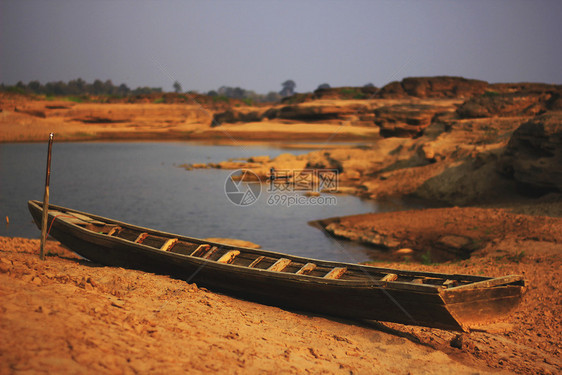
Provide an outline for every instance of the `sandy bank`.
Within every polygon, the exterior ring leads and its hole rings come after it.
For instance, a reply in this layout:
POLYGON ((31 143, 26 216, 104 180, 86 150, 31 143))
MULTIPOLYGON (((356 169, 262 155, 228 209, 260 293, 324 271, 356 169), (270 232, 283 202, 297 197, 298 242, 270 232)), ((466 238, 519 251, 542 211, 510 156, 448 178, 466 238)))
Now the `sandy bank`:
POLYGON ((468 374, 502 370, 512 373, 558 373, 562 368, 559 356, 562 349, 560 275, 560 245, 532 240, 505 239, 487 247, 468 260, 437 265, 419 265, 404 263, 381 263, 377 266, 455 273, 490 274, 524 274, 531 286, 521 305, 505 323, 493 324, 467 334, 385 323, 348 321, 297 313, 216 294, 192 284, 162 276, 131 270, 99 266, 79 259, 56 242, 48 241, 46 261, 38 260, 39 240, 0 238, 0 339, 0 372, 10 372, 135 373, 141 372, 168 373, 318 373, 413 373, 417 374, 450 373, 468 374))
POLYGON ((378 323, 337 321, 326 317, 305 315, 227 297, 169 277, 118 268, 103 267, 80 260, 54 242, 49 241, 47 261, 40 261, 37 256, 38 240, 0 237, 0 335, 0 372, 7 373, 25 371, 31 373, 148 373, 295 373, 426 373, 453 372, 461 374, 486 373, 490 369, 485 361, 474 358, 467 350, 450 348, 446 342, 456 336, 445 331, 421 330, 426 334, 432 332, 432 339, 411 333, 403 326, 392 327, 378 323), (438 345, 447 346, 444 352, 438 345))
POLYGON ((34 100, 17 97, 0 96, 0 142, 44 142, 50 132, 55 132, 58 141, 127 140, 207 140, 226 141, 235 145, 239 142, 250 141, 345 141, 349 140, 360 141, 379 138, 379 128, 325 123, 311 124, 295 121, 275 120, 244 124, 227 124, 212 127, 215 110, 196 103, 185 104, 131 103, 77 103, 60 100, 34 100))

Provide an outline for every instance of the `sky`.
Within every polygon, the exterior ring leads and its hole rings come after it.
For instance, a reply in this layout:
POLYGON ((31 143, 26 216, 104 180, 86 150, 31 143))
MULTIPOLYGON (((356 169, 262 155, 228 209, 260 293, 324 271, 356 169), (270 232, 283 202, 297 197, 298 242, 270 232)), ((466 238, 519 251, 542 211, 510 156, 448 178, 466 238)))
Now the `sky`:
POLYGON ((238 87, 262 93, 281 90, 283 82, 290 79, 296 82, 296 92, 308 92, 327 82, 330 86, 362 86, 370 82, 378 87, 406 77, 445 75, 485 80, 489 82, 538 82, 562 84, 562 0, 460 0, 454 1, 394 0, 390 1, 330 0, 225 0, 221 1, 169 0, 152 1, 144 0, 0 0, 0 82, 9 85, 37 80, 43 83, 81 78, 88 82, 110 80, 117 85, 125 82, 131 89, 142 86, 159 87, 173 92, 173 83, 178 80, 184 91, 206 92, 224 86, 238 87))

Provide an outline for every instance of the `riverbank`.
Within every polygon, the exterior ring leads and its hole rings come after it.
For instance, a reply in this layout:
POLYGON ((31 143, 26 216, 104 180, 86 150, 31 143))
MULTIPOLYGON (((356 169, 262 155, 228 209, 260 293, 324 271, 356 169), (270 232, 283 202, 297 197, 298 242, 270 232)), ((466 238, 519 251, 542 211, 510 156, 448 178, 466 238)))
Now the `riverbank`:
POLYGON ((47 260, 38 260, 39 240, 0 237, 0 291, 2 295, 0 327, 0 372, 13 372, 134 373, 140 372, 195 373, 221 372, 225 373, 408 373, 425 374, 451 372, 462 374, 485 373, 557 373, 562 369, 560 340, 562 311, 560 291, 560 249, 551 245, 529 246, 529 241, 499 242, 496 247, 524 251, 524 256, 512 258, 502 252, 493 257, 484 251, 465 261, 426 266, 401 263, 377 263, 377 266, 422 269, 437 272, 487 274, 524 274, 531 286, 521 305, 507 322, 489 325, 468 334, 374 322, 341 321, 327 317, 302 314, 240 300, 210 292, 196 285, 162 276, 131 270, 99 266, 79 259, 54 241, 47 241, 47 260))
MULTIPOLYGON (((54 100, 36 99, 0 93, 0 143, 13 142, 45 142, 50 132, 55 133, 57 142, 86 141, 134 141, 155 140, 212 141, 236 145, 240 143, 262 141, 313 142, 367 141, 379 138, 379 128, 351 125, 343 127, 334 123, 319 123, 312 126, 302 121, 270 120, 251 123, 226 123, 218 125, 214 120, 215 113, 223 108, 204 105, 195 101, 183 104, 169 103, 100 103, 90 102, 78 103, 60 99, 54 100)), ((334 100, 334 105, 345 101, 334 100)), ((253 110, 249 105, 245 110, 253 110)), ((254 110, 264 110, 257 106, 254 110)))
MULTIPOLYGON (((562 254, 562 217, 550 217, 536 214, 531 215, 518 213, 511 209, 464 207, 453 207, 355 215, 319 220, 318 224, 322 226, 326 232, 335 237, 365 243, 377 248, 385 250, 380 258, 427 263, 454 261, 469 258, 486 248, 495 248, 501 242, 536 242, 538 247, 544 243, 559 248, 562 254)), ((502 250, 504 257, 515 258, 519 255, 514 248, 509 247, 502 250)), ((562 211, 558 200, 558 214, 562 211)), ((527 251, 523 249, 520 257, 527 251)))

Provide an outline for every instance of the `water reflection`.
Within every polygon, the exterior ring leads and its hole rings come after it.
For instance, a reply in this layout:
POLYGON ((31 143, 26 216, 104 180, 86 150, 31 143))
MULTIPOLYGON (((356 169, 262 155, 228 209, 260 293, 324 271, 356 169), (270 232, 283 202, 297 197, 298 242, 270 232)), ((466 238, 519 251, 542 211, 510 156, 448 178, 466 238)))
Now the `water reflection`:
MULTIPOLYGON (((316 258, 352 262, 371 259, 374 251, 359 244, 336 241, 307 223, 321 218, 378 211, 382 208, 375 202, 338 194, 334 204, 302 204, 288 205, 267 203, 270 195, 266 190, 253 205, 243 206, 233 204, 225 193, 225 182, 232 171, 211 169, 186 171, 178 166, 184 163, 206 163, 258 155, 268 155, 273 158, 284 152, 298 154, 310 151, 305 149, 292 149, 288 151, 282 148, 262 145, 238 147, 173 142, 135 143, 55 143, 53 148, 50 195, 51 203, 93 213, 150 228, 197 237, 224 237, 239 238, 257 243, 267 249, 316 258)), ((42 199, 43 191, 46 144, 0 144, 0 218, 9 217, 10 225, 0 225, 0 235, 38 238, 39 232, 32 223, 26 206, 29 199, 42 199)))

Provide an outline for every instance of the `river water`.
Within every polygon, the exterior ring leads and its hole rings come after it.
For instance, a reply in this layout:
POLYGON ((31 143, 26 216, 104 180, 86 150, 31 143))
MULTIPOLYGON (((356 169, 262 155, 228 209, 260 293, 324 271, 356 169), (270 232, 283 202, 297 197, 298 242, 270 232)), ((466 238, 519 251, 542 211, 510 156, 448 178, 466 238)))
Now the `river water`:
MULTIPOLYGON (((269 146, 226 146, 197 144, 184 142, 122 142, 58 143, 53 144, 50 189, 50 203, 80 210, 150 228, 199 238, 212 237, 238 238, 258 243, 265 249, 321 259, 350 262, 358 262, 376 258, 376 251, 359 244, 332 239, 319 229, 308 224, 309 221, 330 217, 387 210, 376 202, 351 196, 323 194, 313 200, 306 198, 299 192, 290 192, 292 200, 279 199, 279 193, 267 192, 266 184, 253 204, 241 205, 233 203, 225 185, 232 171, 213 169, 186 170, 178 166, 184 163, 206 163, 260 155, 276 156, 286 152, 297 154, 310 152, 306 149, 286 149, 269 146)), ((40 232, 32 222, 27 209, 27 201, 32 199, 43 200, 47 145, 35 143, 0 144, 0 236, 39 238, 40 232)))

